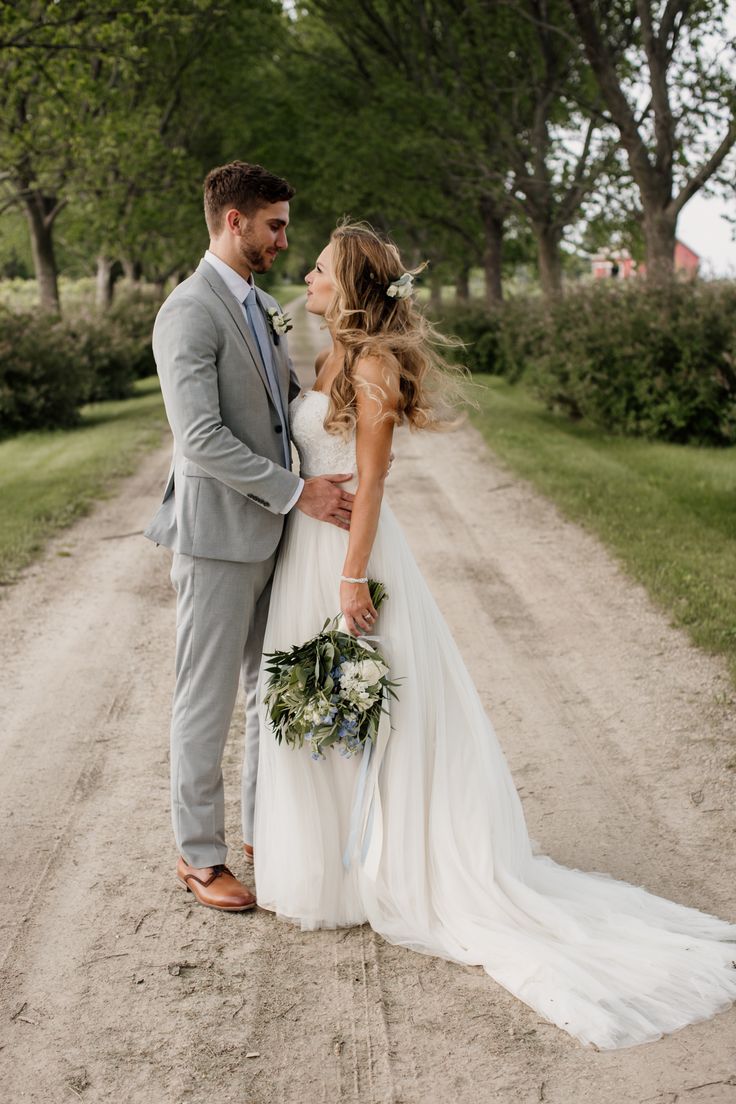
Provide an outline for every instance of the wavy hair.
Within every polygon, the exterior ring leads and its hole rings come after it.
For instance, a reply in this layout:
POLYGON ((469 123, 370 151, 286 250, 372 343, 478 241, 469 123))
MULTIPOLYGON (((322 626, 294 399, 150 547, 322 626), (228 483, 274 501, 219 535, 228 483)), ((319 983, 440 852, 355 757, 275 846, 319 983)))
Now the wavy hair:
MULTIPOLYGON (((384 362, 386 386, 398 374, 399 399, 396 414, 390 415, 397 424, 407 423, 413 429, 446 429, 460 420, 451 411, 467 399, 464 382, 468 369, 449 363, 442 355, 442 350, 459 346, 461 342, 440 333, 417 307, 412 297, 392 298, 387 295, 388 286, 407 270, 416 276, 427 264, 406 270, 395 243, 383 237, 367 223, 343 219, 333 232, 330 240, 333 246, 332 269, 335 294, 324 316, 334 339, 346 350, 344 363, 329 391, 330 405, 324 424, 328 431, 347 437, 355 427, 357 417, 355 367, 361 356, 371 355, 384 362)), ((380 403, 385 394, 374 395, 380 403)))

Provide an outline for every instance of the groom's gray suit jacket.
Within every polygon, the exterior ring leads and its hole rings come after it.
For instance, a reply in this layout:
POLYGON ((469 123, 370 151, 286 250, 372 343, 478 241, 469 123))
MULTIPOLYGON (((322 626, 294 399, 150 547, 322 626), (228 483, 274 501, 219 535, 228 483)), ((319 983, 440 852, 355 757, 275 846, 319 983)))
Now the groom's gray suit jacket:
MULTIPOLYGON (((181 554, 242 562, 264 561, 276 550, 285 518, 281 513, 297 490, 298 476, 284 467, 283 434, 288 434, 288 425, 282 425, 258 352, 258 347, 238 302, 214 268, 203 259, 194 273, 171 293, 157 315, 153 335, 153 349, 168 418, 174 438, 173 460, 162 503, 144 536, 181 554)), ((277 343, 271 335, 284 412, 299 389, 283 335, 277 343)), ((263 310, 279 306, 273 298, 257 288, 258 303, 263 310)))

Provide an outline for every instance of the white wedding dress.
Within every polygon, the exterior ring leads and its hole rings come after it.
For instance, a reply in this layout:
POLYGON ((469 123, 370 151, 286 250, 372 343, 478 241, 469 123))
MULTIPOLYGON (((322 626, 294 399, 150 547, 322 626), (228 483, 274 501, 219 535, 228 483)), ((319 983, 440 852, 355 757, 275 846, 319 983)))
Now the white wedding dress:
MULTIPOLYGON (((391 731, 380 772, 380 859, 369 875, 359 858, 346 870, 343 861, 360 762, 327 750, 327 761, 313 761, 307 746, 299 751, 276 743, 263 708, 254 843, 258 904, 305 929, 369 923, 386 941, 462 963, 482 965, 490 976, 548 1020, 582 1041, 604 1049, 638 1045, 725 1010, 736 998, 736 925, 672 902, 604 874, 567 868, 534 850, 507 763, 465 665, 389 506, 384 502, 368 574, 385 584, 389 597, 377 620, 378 645, 401 683, 391 707, 391 731)), ((347 533, 292 510, 275 574, 264 651, 282 650, 311 638, 339 611, 339 584, 347 543, 347 533)), ((355 471, 354 443, 328 433, 323 426, 329 398, 309 390, 291 405, 293 436, 305 475, 355 471)))

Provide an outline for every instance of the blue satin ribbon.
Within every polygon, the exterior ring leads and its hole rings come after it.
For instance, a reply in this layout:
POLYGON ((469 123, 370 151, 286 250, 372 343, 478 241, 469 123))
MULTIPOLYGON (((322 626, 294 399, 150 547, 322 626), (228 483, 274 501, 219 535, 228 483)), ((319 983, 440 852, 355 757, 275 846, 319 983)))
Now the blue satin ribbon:
POLYGON ((372 836, 375 810, 375 798, 372 796, 361 853, 361 863, 365 864, 372 836))
MULTIPOLYGON (((356 792, 352 807, 348 837, 342 860, 345 870, 350 868, 361 825, 367 777, 372 751, 372 741, 366 741, 364 744, 362 761, 358 779, 356 792)), ((366 840, 369 840, 369 833, 372 826, 372 805, 371 814, 366 832, 366 840)), ((364 858, 367 850, 367 844, 365 839, 362 850, 362 858, 364 858)))
MULTIPOLYGON (((349 869, 352 863, 352 859, 361 830, 363 826, 365 794, 374 741, 368 740, 364 743, 362 760, 352 807, 347 841, 342 858, 344 868, 349 869)), ((369 848, 373 829, 375 806, 375 790, 372 794, 361 848, 360 862, 364 864, 369 848)), ((362 635, 356 638, 359 643, 381 640, 379 635, 362 635)), ((369 653, 375 650, 368 643, 365 648, 369 653)), ((377 742, 381 731, 380 726, 374 738, 377 742)), ((382 706, 386 706, 386 696, 384 691, 382 706)), ((380 770, 381 763, 376 764, 380 770)), ((379 783, 376 777, 375 786, 379 783)))

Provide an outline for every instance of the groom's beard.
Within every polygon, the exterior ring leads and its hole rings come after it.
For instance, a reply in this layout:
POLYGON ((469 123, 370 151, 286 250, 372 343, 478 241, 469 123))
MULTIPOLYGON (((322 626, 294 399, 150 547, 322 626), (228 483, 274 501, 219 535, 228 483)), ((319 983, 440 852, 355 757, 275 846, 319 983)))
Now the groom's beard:
POLYGON ((239 250, 242 259, 251 271, 259 273, 267 272, 271 267, 275 259, 276 253, 272 251, 274 247, 260 245, 246 232, 242 232, 240 236, 239 250))

